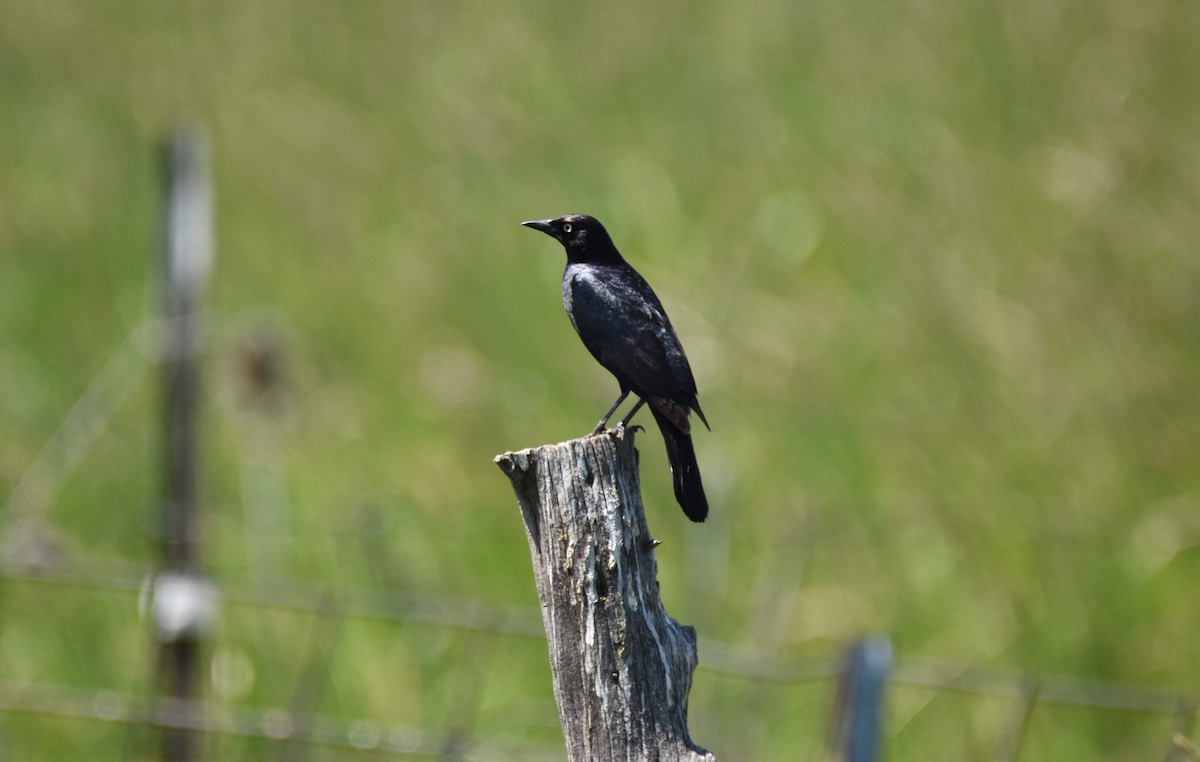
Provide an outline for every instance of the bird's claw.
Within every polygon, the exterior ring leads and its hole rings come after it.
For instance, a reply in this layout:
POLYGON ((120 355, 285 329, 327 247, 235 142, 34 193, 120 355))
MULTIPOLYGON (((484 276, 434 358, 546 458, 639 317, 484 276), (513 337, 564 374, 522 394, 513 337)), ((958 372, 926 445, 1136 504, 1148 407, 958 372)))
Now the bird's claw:
POLYGON ((605 423, 598 424, 593 430, 589 436, 595 436, 603 434, 612 434, 622 438, 626 433, 635 434, 646 429, 640 425, 628 425, 623 421, 619 421, 616 426, 610 429, 606 427, 605 423))

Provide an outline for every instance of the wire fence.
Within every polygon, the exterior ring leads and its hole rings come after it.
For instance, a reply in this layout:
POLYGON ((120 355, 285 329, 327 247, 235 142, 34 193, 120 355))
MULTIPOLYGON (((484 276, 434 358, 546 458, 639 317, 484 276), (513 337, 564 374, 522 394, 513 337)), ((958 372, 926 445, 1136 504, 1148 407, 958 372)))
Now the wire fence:
MULTIPOLYGON (((402 755, 447 756, 452 744, 444 734, 412 727, 386 726, 368 719, 348 719, 298 713, 293 705, 254 710, 220 702, 134 696, 107 689, 90 690, 56 685, 0 682, 0 713, 28 714, 280 741, 296 740, 319 746, 402 755)), ((1173 759, 1198 759, 1188 739, 1197 711, 1197 696, 1188 693, 1152 690, 1124 683, 1085 680, 1066 676, 1013 673, 925 659, 901 659, 885 676, 887 684, 1009 700, 1026 714, 1036 705, 1055 705, 1099 710, 1154 714, 1174 718, 1173 759)), ((331 590, 283 582, 267 585, 221 586, 220 599, 225 606, 294 612, 340 619, 367 619, 478 632, 491 636, 540 639, 544 637, 538 611, 452 597, 371 590, 331 590)), ((798 661, 700 638, 701 671, 762 683, 788 685, 845 680, 849 669, 846 659, 835 656, 798 661)), ((0 562, 0 581, 117 592, 143 597, 155 572, 152 568, 125 563, 91 564, 84 566, 24 565, 0 562)), ((532 746, 496 746, 472 737, 465 758, 550 759, 562 754, 560 749, 532 746)), ((848 714, 876 713, 885 697, 881 694, 839 706, 848 714)), ((1025 728, 1020 722, 1006 744, 1016 752, 1025 728)))
MULTIPOLYGON (((368 620, 420 625, 479 634, 489 641, 502 637, 537 640, 545 637, 538 610, 476 600, 375 589, 329 589, 290 579, 215 584, 191 568, 187 517, 173 519, 183 535, 170 536, 161 560, 148 564, 92 558, 81 561, 53 551, 48 510, 149 366, 166 358, 179 363, 197 352, 195 333, 178 338, 186 324, 194 304, 136 328, 104 363, 11 492, 0 512, 0 582, 137 595, 143 616, 152 622, 163 654, 174 648, 184 674, 173 684, 159 680, 150 695, 14 680, 0 683, 0 714, 29 715, 156 729, 175 741, 162 744, 160 756, 173 762, 197 757, 197 742, 216 735, 384 754, 471 759, 561 759, 561 747, 502 742, 473 735, 470 716, 479 697, 478 677, 488 672, 492 649, 473 649, 473 662, 463 664, 462 721, 448 729, 435 730, 323 715, 314 710, 341 621, 368 620), (302 613, 318 623, 318 641, 290 703, 257 709, 197 698, 193 645, 204 633, 208 607, 217 606, 302 613), (171 599, 162 589, 169 573, 200 582, 200 588, 171 599), (169 600, 168 612, 156 607, 158 599, 169 600)), ((1063 676, 1005 672, 949 662, 903 658, 892 664, 891 645, 884 639, 863 640, 842 654, 800 661, 701 638, 699 671, 757 683, 789 686, 838 681, 829 745, 834 759, 869 760, 878 758, 886 686, 904 686, 1012 701, 1016 711, 996 759, 1017 759, 1033 708, 1041 704, 1172 717, 1174 731, 1167 741, 1166 760, 1200 760, 1200 751, 1189 739, 1197 713, 1197 695, 1063 676)), ((203 257, 208 234, 204 209, 187 211, 186 204, 208 205, 207 190, 168 180, 167 256, 185 257, 174 265, 194 290, 203 274, 187 257, 203 257)), ((184 454, 173 456, 185 489, 191 489, 186 440, 181 442, 184 454)), ((271 373, 269 351, 255 373, 267 380, 271 373)), ((176 510, 188 498, 168 495, 164 502, 176 510)), ((183 410, 196 401, 180 398, 183 410)), ((174 150, 190 150, 177 141, 174 150)))

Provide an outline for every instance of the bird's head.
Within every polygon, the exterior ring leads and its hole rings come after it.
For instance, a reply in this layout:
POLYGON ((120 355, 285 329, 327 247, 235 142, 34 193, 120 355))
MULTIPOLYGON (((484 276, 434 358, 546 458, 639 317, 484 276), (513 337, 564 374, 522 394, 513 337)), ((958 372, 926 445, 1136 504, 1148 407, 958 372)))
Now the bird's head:
POLYGON ((566 250, 570 261, 602 261, 620 258, 607 232, 601 223, 590 215, 570 214, 553 219, 527 221, 520 224, 545 233, 562 243, 566 250))

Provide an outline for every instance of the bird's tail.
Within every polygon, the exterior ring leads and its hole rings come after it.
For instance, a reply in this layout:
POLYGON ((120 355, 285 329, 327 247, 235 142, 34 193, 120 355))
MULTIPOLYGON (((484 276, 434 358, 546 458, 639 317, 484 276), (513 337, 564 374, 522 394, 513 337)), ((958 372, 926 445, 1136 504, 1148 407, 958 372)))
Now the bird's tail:
POLYGON ((708 514, 708 507, 692 442, 691 436, 683 432, 660 412, 652 408, 652 411, 662 433, 672 474, 675 495, 682 509, 689 519, 695 522, 703 522, 708 514))

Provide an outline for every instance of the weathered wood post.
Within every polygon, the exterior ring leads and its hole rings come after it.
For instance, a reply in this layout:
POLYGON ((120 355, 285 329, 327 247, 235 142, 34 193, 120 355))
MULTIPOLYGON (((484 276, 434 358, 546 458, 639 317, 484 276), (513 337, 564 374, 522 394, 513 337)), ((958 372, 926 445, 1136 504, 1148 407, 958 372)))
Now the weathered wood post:
POLYGON ((525 526, 548 644, 556 700, 570 760, 680 760, 716 762, 714 756, 691 742, 687 726, 688 698, 697 657, 696 632, 667 616, 659 596, 654 546, 644 516, 632 431, 625 429, 498 456, 495 461, 512 481, 525 526))

